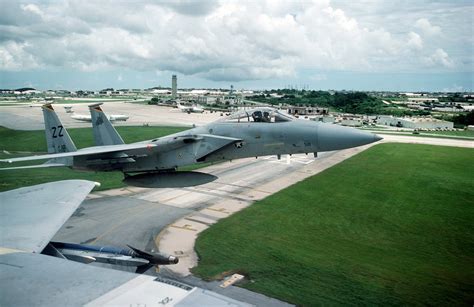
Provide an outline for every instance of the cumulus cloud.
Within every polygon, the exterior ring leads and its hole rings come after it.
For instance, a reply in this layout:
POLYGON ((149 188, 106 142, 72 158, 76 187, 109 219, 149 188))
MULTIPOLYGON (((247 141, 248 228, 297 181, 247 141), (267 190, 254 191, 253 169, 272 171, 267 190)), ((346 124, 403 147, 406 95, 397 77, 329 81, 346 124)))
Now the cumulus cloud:
POLYGON ((419 50, 423 48, 423 41, 420 35, 414 32, 410 32, 408 35, 408 39, 407 46, 411 48, 417 49, 419 50))
POLYGON ((381 24, 362 23, 343 9, 337 8, 328 0, 296 2, 292 1, 263 1, 259 2, 225 1, 158 1, 144 2, 88 1, 71 0, 33 3, 7 1, 0 19, 0 70, 28 70, 34 68, 64 67, 86 71, 94 71, 106 69, 130 69, 146 71, 171 71, 221 81, 231 81, 291 77, 300 69, 377 71, 389 71, 408 70, 419 67, 421 63, 426 67, 453 69, 456 63, 441 46, 426 43, 426 39, 441 32, 441 27, 432 25, 427 18, 417 18, 414 24, 416 32, 406 29, 388 30, 381 24))
POLYGON ((454 62, 453 61, 449 56, 447 52, 440 48, 438 48, 434 53, 424 59, 424 61, 427 65, 428 66, 438 66, 447 67, 449 68, 454 66, 454 62))
POLYGON ((439 26, 435 26, 430 23, 428 19, 424 18, 421 18, 416 21, 415 26, 416 27, 422 31, 424 33, 428 35, 433 36, 441 33, 441 29, 439 26))
POLYGON ((26 12, 30 12, 30 13, 38 15, 39 17, 43 17, 44 15, 43 11, 36 5, 34 4, 29 4, 23 5, 24 4, 20 5, 21 9, 26 12))
POLYGON ((9 41, 4 43, 0 49, 0 67, 5 70, 17 70, 34 69, 40 66, 36 58, 30 53, 25 50, 29 47, 28 43, 18 43, 13 41, 9 41))

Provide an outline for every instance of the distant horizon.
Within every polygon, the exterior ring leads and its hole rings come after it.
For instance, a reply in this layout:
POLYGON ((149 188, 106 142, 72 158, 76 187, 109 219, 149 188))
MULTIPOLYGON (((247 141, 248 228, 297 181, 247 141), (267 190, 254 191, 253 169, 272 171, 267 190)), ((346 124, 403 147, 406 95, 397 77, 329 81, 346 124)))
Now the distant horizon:
MULTIPOLYGON (((328 91, 343 92, 377 92, 400 93, 415 93, 413 94, 421 93, 453 93, 451 94, 460 93, 474 93, 474 91, 406 91, 380 90, 361 90, 339 89, 322 89, 300 88, 268 88, 262 89, 244 88, 238 89, 234 88, 234 91, 246 90, 247 91, 265 91, 284 90, 307 91, 328 91)), ((26 87, 4 88, 0 88, 0 90, 11 90, 13 91, 26 88, 30 88, 36 90, 43 91, 41 92, 50 91, 71 91, 69 92, 86 91, 99 92, 99 91, 111 88, 115 91, 124 90, 132 90, 136 89, 141 90, 145 90, 153 88, 168 89, 171 91, 171 87, 161 86, 141 88, 133 87, 106 87, 98 89, 94 89, 82 88, 78 89, 58 88, 40 88, 30 87, 24 86, 26 87)), ((217 87, 177 87, 178 90, 218 90, 231 91, 227 88, 217 87)))
MULTIPOLYGON (((418 73, 383 73, 371 74, 355 72, 333 72, 325 74, 325 79, 318 82, 328 86, 317 85, 313 80, 295 79, 293 83, 288 80, 256 80, 241 82, 218 82, 198 79, 193 76, 178 75, 178 88, 189 89, 193 88, 198 89, 229 89, 232 84, 235 90, 245 89, 250 90, 288 89, 290 86, 308 90, 364 91, 411 92, 474 92, 474 86, 467 86, 473 82, 473 74, 465 72, 457 73, 432 73, 428 74, 418 73), (376 86, 371 83, 385 84, 376 86), (463 85, 463 79, 468 83, 463 85), (445 80, 452 80, 445 84, 445 80), (402 83, 410 83, 410 86, 402 83)), ((14 89, 28 87, 43 90, 92 90, 96 91, 107 88, 119 89, 123 88, 134 89, 132 88, 143 89, 155 87, 171 88, 171 77, 173 73, 169 73, 168 78, 162 76, 155 81, 147 78, 149 73, 137 72, 129 83, 123 76, 119 82, 115 77, 117 72, 96 73, 84 72, 77 73, 61 72, 40 72, 36 74, 29 72, 9 72, 1 74, 0 83, 0 89, 14 89), (54 79, 50 75, 58 75, 62 81, 60 85, 57 81, 47 82, 54 79), (84 86, 77 86, 78 82, 84 86)))

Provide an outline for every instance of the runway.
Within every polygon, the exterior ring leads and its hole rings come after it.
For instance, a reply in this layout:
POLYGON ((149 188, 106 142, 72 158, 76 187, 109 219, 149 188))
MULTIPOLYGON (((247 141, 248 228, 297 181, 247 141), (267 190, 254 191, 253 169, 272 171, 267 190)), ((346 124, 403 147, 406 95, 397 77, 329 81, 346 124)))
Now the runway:
MULTIPOLYGON (((199 126, 221 118, 220 113, 215 112, 195 113, 188 114, 174 108, 168 107, 135 103, 116 102, 108 101, 103 104, 102 108, 106 114, 121 114, 130 116, 127 121, 119 121, 113 122, 114 126, 131 126, 154 125, 176 126, 191 127, 193 124, 199 126)), ((44 130, 43 117, 40 105, 32 107, 28 105, 20 106, 0 106, 0 122, 2 126, 12 129, 19 130, 44 130)), ((94 100, 89 103, 53 104, 53 107, 66 128, 72 128, 91 127, 91 123, 79 121, 71 118, 69 114, 65 111, 64 106, 73 106, 74 114, 89 115, 88 105, 94 103, 94 100)))

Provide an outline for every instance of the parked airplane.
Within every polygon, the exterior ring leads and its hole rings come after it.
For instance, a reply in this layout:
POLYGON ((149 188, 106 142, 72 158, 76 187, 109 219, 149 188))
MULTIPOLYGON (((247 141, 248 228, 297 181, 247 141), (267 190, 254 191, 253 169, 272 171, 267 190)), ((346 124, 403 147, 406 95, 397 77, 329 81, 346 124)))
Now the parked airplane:
POLYGON ((200 162, 210 162, 260 156, 305 153, 313 153, 317 157, 317 152, 339 150, 364 145, 383 139, 375 134, 348 127, 296 119, 275 109, 265 107, 241 111, 222 119, 204 126, 194 128, 167 136, 146 141, 129 144, 124 144, 122 139, 103 112, 99 105, 90 106, 95 141, 97 146, 77 150, 66 130, 61 123, 51 104, 47 104, 42 107, 44 117, 48 150, 49 154, 0 160, 2 162, 14 162, 49 159, 45 164, 32 166, 16 167, 21 168, 67 166, 77 169, 100 171, 120 170, 126 175, 132 173, 175 170, 179 167, 200 162))
POLYGON ((197 105, 187 106, 182 105, 178 102, 177 101, 177 106, 181 111, 189 114, 190 113, 203 113, 204 111, 204 110, 201 106, 197 105))
MULTIPOLYGON (((76 120, 80 121, 91 122, 92 120, 91 115, 88 115, 74 114, 74 110, 72 110, 72 106, 64 106, 66 113, 71 114, 72 114, 70 117, 76 120)), ((125 115, 117 114, 115 115, 108 115, 107 117, 111 122, 116 121, 125 121, 129 119, 129 116, 125 115)), ((100 106, 103 103, 99 103, 100 106)))
POLYGON ((177 259, 132 248, 130 249, 52 242, 50 240, 79 206, 83 200, 95 186, 94 182, 82 180, 66 180, 27 187, 0 193, 0 306, 136 306, 140 305, 189 306, 196 304, 204 306, 249 306, 249 305, 212 292, 155 276, 137 275, 132 273, 82 264, 93 262, 101 262, 142 267, 164 262, 176 263, 177 259), (82 263, 65 260, 73 259, 82 263))
MULTIPOLYGON (((80 121, 91 122, 92 120, 90 115, 73 114, 73 115, 69 116, 73 119, 80 121)), ((125 115, 111 115, 107 116, 108 120, 112 121, 125 121, 129 119, 129 116, 125 115)))

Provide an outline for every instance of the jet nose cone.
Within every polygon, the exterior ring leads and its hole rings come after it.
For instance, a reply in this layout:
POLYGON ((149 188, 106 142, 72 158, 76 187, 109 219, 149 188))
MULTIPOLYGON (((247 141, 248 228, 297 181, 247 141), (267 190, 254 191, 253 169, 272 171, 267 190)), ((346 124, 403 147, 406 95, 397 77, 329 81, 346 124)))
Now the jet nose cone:
POLYGON ((380 136, 364 131, 359 130, 354 128, 346 127, 341 126, 333 124, 321 124, 318 129, 318 136, 319 146, 321 151, 327 151, 343 149, 355 147, 364 145, 376 142, 382 139, 380 136))
POLYGON ((376 142, 384 139, 383 138, 383 137, 380 136, 376 134, 374 134, 374 142, 376 142))

